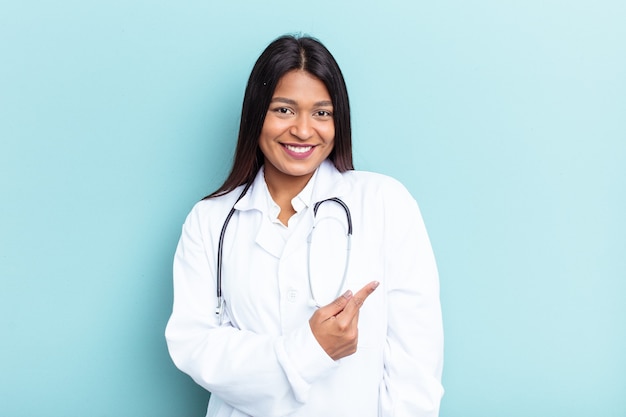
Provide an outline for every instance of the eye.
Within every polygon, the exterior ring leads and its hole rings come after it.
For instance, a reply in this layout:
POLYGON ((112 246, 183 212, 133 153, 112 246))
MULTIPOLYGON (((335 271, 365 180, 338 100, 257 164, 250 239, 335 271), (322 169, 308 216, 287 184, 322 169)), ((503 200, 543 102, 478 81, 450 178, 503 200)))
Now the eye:
POLYGON ((278 114, 279 115, 291 115, 295 113, 289 108, 285 107, 275 107, 270 109, 270 111, 271 111, 278 114))
POLYGON ((315 116, 319 118, 328 118, 332 117, 332 112, 327 110, 319 110, 315 112, 314 115, 315 116))

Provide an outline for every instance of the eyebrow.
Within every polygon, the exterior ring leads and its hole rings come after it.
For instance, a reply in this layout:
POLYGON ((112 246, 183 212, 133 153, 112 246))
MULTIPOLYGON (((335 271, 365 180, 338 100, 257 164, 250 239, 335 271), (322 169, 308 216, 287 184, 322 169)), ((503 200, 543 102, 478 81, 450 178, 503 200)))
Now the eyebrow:
MULTIPOLYGON (((270 103, 279 102, 294 106, 298 105, 296 101, 288 98, 280 97, 273 97, 270 103)), ((328 100, 325 100, 314 103, 313 107, 332 107, 332 102, 328 100)))

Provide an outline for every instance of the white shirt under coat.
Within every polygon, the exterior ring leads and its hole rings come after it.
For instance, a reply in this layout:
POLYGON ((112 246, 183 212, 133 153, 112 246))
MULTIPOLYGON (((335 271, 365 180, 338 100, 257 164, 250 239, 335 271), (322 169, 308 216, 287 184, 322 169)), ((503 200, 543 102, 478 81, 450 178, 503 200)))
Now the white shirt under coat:
POLYGON ((358 171, 339 172, 326 160, 292 204, 297 211, 287 228, 277 223, 275 210, 261 170, 246 195, 237 203, 224 240, 223 291, 225 302, 225 322, 220 326, 216 313, 216 263, 218 238, 226 217, 242 190, 241 186, 225 196, 199 201, 186 219, 174 261, 174 309, 165 331, 169 350, 175 365, 211 393, 207 417, 255 416, 326 417, 430 417, 438 415, 442 390, 443 338, 437 269, 427 234, 416 202, 399 182, 384 175, 358 171), (318 303, 325 305, 349 288, 354 293, 371 281, 380 281, 380 286, 365 302, 360 311, 358 348, 355 354, 334 362, 313 337, 308 321, 316 308, 311 305, 307 269, 307 237, 315 221, 317 222, 311 250, 312 280, 318 303), (345 235, 347 226, 345 213, 338 204, 330 202, 321 205, 314 221, 312 204, 331 197, 340 197, 350 209, 353 223, 353 236, 347 279, 344 288, 339 288, 346 260, 345 235))

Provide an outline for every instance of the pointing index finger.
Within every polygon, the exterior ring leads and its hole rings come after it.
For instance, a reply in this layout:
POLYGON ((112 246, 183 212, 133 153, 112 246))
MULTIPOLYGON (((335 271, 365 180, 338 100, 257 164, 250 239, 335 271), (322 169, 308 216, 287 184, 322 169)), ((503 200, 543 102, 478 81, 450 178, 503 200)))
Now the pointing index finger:
POLYGON ((351 318, 355 316, 369 295, 371 295, 378 286, 380 282, 374 281, 369 283, 353 295, 351 299, 348 301, 347 305, 344 309, 341 314, 346 314, 351 318))

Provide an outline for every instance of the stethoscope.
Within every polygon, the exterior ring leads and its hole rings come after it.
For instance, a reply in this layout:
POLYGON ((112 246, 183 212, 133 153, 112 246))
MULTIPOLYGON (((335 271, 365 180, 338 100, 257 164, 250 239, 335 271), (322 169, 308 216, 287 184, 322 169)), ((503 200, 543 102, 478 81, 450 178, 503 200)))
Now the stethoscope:
MULTIPOLYGON (((313 207, 314 224, 307 238, 307 270, 309 291, 310 293, 309 306, 318 308, 322 306, 318 302, 313 288, 311 276, 311 248, 314 232, 316 225, 315 221, 319 207, 324 203, 329 202, 333 202, 339 204, 345 212, 347 222, 346 247, 346 254, 345 265, 341 282, 335 298, 339 297, 346 281, 350 257, 352 230, 352 224, 351 213, 347 205, 340 198, 334 197, 316 202, 313 207)), ((252 183, 248 183, 233 205, 226 218, 222 227, 218 242, 217 261, 217 275, 216 292, 218 303, 215 312, 219 319, 220 324, 222 324, 224 302, 222 292, 222 274, 223 252, 223 243, 228 224, 236 210, 235 206, 243 197, 247 192, 252 183)))

